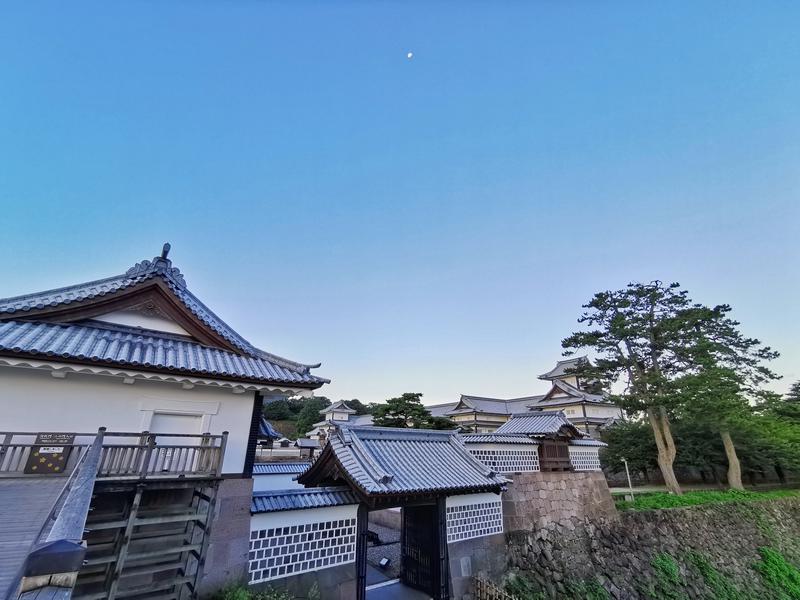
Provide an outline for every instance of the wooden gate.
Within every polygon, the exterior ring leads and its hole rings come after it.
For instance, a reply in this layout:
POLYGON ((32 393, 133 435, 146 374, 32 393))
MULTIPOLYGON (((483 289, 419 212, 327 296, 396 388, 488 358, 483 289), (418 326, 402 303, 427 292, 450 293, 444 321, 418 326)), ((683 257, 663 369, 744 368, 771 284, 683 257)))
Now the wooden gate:
POLYGON ((434 596, 434 570, 436 566, 437 532, 437 515, 436 506, 422 506, 404 507, 402 513, 402 580, 406 585, 425 592, 434 596))

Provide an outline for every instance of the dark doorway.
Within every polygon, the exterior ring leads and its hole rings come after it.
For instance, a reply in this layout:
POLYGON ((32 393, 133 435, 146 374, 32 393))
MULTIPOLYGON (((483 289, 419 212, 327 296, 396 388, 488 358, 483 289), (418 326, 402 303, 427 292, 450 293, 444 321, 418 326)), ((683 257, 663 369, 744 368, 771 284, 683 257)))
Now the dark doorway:
POLYGON ((402 512, 402 528, 401 555, 402 565, 401 580, 405 585, 424 592, 437 600, 446 600, 449 596, 449 575, 447 567, 447 556, 446 533, 443 526, 444 510, 444 502, 435 504, 416 506, 404 506, 402 512))

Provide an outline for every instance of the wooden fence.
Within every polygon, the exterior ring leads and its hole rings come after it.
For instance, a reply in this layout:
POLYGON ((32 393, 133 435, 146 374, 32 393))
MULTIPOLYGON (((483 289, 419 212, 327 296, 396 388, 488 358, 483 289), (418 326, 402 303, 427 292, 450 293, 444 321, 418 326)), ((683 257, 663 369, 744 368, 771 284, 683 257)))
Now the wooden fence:
POLYGON ((475 598, 477 600, 520 600, 515 596, 511 595, 493 583, 489 581, 476 577, 473 578, 475 598))

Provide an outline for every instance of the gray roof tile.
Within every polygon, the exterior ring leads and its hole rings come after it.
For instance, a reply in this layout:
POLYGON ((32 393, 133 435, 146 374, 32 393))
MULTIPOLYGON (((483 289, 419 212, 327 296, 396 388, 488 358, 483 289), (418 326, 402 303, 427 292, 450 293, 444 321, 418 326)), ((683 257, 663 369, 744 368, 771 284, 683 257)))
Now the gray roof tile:
POLYGON ((460 402, 454 405, 452 409, 444 413, 445 415, 470 413, 474 411, 481 413, 488 413, 509 415, 523 410, 543 397, 542 395, 508 399, 501 399, 489 398, 465 395, 461 395, 460 402), (463 408, 455 409, 460 403, 469 408, 463 408))
POLYGON ((172 266, 172 260, 158 256, 150 260, 144 260, 134 265, 123 274, 79 284, 26 295, 0 299, 0 319, 18 315, 23 319, 31 311, 79 302, 101 296, 112 295, 121 290, 127 289, 157 277, 162 279, 180 302, 202 322, 233 345, 249 356, 265 359, 284 368, 299 371, 307 371, 320 365, 308 365, 289 360, 256 348, 235 331, 188 290, 183 276, 177 268, 172 266))
POLYGON ((565 427, 569 428, 580 437, 581 435, 575 428, 573 424, 560 412, 537 412, 519 413, 514 415, 505 423, 496 430, 495 434, 521 434, 535 436, 541 436, 557 434, 565 427))
POLYGON ((309 470, 300 477, 302 483, 313 483, 314 467, 335 459, 364 493, 379 495, 401 493, 500 491, 506 482, 505 478, 495 473, 472 456, 454 431, 440 431, 370 427, 354 427, 340 426, 330 437, 321 454, 309 470))
POLYGON ((574 357, 557 362, 555 367, 546 373, 539 376, 540 379, 553 379, 565 376, 570 376, 572 371, 576 370, 582 363, 588 362, 588 358, 585 356, 581 356, 577 357, 574 357))
POLYGON ((223 350, 202 345, 179 336, 113 325, 64 324, 24 321, 0 321, 0 350, 51 359, 75 359, 98 364, 136 367, 149 370, 168 371, 196 376, 219 377, 243 381, 317 386, 328 382, 301 369, 296 369, 259 357, 239 355, 223 350))
POLYGON ((580 439, 570 440, 570 445, 579 446, 587 446, 606 447, 609 445, 604 442, 591 438, 584 438, 580 439))
POLYGON ((306 462, 302 463, 292 463, 271 462, 267 463, 255 463, 253 466, 253 474, 256 475, 294 474, 299 474, 306 470, 310 463, 306 462))
POLYGON ((324 487, 303 489, 275 490, 254 493, 252 498, 251 509, 252 514, 335 506, 357 504, 358 500, 349 488, 341 486, 335 487, 324 487))
POLYGON ((482 443, 497 443, 510 444, 537 445, 536 441, 525 435, 521 434, 492 434, 462 434, 461 437, 465 444, 482 443))

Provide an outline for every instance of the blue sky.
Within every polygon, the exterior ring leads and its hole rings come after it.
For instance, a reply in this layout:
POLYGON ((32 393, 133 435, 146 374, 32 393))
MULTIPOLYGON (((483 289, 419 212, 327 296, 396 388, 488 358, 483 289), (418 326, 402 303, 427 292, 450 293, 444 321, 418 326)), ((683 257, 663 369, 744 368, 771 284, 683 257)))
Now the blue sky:
POLYGON ((172 242, 172 257, 197 295, 255 344, 296 360, 324 363, 319 373, 334 379, 325 395, 375 401, 408 391, 423 392, 426 403, 455 400, 458 394, 524 396, 547 388, 536 378, 560 356, 560 340, 575 329, 581 305, 600 289, 616 289, 633 280, 680 281, 699 302, 732 304, 746 334, 759 337, 783 353, 773 366, 785 378, 774 387, 781 391, 800 376, 798 308, 800 249, 800 6, 792 3, 488 2, 251 2, 139 0, 126 2, 6 3, 0 23, 0 252, 3 256, 0 297, 115 274, 172 242))

